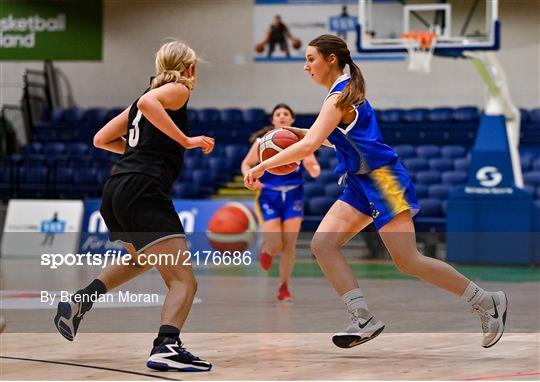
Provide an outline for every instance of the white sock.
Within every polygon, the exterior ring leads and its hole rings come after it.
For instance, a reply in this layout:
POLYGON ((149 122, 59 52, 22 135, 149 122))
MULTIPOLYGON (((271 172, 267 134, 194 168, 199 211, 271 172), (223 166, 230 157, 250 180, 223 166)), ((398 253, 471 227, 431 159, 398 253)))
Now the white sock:
POLYGON ((356 288, 345 293, 341 297, 346 306, 349 311, 353 311, 357 309, 363 309, 368 310, 367 303, 362 292, 360 288, 356 288))
POLYGON ((483 298, 486 294, 486 291, 481 288, 474 283, 475 282, 470 281, 470 282, 466 289, 461 297, 463 299, 468 302, 471 306, 473 306, 479 303, 483 298))

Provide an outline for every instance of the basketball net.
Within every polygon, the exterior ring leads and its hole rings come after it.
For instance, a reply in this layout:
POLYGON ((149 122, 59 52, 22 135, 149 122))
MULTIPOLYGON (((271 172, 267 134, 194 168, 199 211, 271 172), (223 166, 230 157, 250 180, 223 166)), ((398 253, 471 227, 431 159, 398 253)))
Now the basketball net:
POLYGON ((407 50, 409 59, 408 70, 413 72, 429 74, 430 72, 432 59, 437 39, 437 34, 434 32, 410 32, 401 34, 401 39, 407 50))

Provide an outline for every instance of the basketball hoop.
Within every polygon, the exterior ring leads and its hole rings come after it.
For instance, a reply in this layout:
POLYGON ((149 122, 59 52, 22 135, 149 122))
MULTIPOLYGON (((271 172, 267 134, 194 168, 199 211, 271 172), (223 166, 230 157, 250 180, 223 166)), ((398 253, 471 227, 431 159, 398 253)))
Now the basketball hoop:
POLYGON ((400 37, 408 52, 409 60, 408 70, 420 73, 430 73, 431 63, 437 39, 437 34, 434 32, 411 32, 407 33, 403 33, 400 37))

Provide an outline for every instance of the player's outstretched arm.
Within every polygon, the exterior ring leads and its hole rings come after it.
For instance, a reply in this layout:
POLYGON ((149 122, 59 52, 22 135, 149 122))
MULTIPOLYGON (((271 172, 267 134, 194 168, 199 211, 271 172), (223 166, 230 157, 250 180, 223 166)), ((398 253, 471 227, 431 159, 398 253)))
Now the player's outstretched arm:
POLYGON ((126 141, 123 136, 127 133, 128 118, 130 107, 127 107, 124 111, 110 121, 95 134, 93 141, 95 147, 119 154, 124 154, 126 146, 126 141))
MULTIPOLYGON (((310 129, 305 128, 301 128, 290 126, 282 126, 281 128, 288 130, 292 132, 297 135, 299 139, 302 139, 306 134, 309 130, 310 129)), ((322 146, 330 147, 334 146, 326 139, 322 144, 322 146)))
POLYGON ((209 137, 202 136, 194 137, 188 137, 179 130, 165 110, 178 110, 186 103, 189 96, 189 90, 183 84, 175 83, 169 83, 151 90, 142 96, 137 103, 138 108, 146 118, 153 125, 179 144, 188 149, 199 147, 206 153, 212 152, 214 145, 214 139, 209 137))
MULTIPOLYGON (((257 149, 260 143, 256 140, 253 144, 242 162, 241 167, 241 171, 244 178, 248 171, 254 167, 259 164, 259 159, 257 155, 257 149)), ((252 184, 248 186, 246 183, 246 187, 253 190, 261 189, 262 185, 258 180, 252 184)))

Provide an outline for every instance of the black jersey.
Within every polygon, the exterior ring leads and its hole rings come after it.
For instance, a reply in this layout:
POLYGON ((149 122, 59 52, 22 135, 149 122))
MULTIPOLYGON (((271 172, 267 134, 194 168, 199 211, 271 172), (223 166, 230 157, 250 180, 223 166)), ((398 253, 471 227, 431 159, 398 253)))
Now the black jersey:
MULTIPOLYGON (((126 150, 117 163, 113 175, 131 173, 141 173, 154 177, 163 182, 170 188, 181 173, 185 148, 164 133, 147 120, 137 106, 138 98, 132 105, 129 112, 126 150)), ((168 114, 176 125, 185 135, 189 136, 187 102, 177 111, 166 110, 168 114)))

